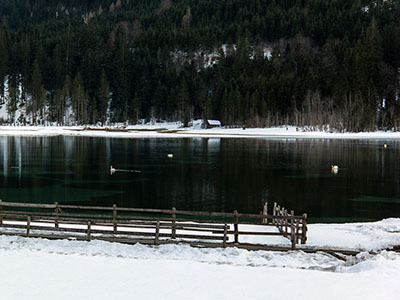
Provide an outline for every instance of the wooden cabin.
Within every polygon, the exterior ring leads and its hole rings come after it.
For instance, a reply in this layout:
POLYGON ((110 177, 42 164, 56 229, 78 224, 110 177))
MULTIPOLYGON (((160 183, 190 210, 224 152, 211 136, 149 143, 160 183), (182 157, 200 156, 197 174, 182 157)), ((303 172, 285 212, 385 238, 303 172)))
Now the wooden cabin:
POLYGON ((203 124, 204 128, 210 128, 221 127, 221 122, 218 120, 207 120, 205 124, 203 124))

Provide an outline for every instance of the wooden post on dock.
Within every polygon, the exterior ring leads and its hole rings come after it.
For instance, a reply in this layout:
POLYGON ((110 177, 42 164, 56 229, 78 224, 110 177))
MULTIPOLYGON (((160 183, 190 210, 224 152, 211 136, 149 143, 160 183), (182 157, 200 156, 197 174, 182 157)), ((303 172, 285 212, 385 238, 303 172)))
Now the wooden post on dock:
MULTIPOLYGON (((280 231, 283 232, 283 224, 284 220, 281 218, 279 219, 277 219, 277 221, 279 225, 280 231)), ((281 210, 280 206, 278 206, 278 216, 282 216, 282 208, 281 210)))
POLYGON ((2 212, 3 214, 2 204, 2 200, 0 200, 0 225, 2 225, 3 221, 2 212))
POLYGON ((176 237, 176 209, 174 206, 172 209, 173 213, 172 214, 172 236, 171 236, 174 240, 176 237))
POLYGON ((234 240, 235 244, 238 244, 239 243, 239 239, 238 224, 238 212, 236 209, 234 212, 234 240))
MULTIPOLYGON (((290 221, 290 230, 292 231, 293 227, 293 225, 295 221, 296 220, 292 219, 290 221)), ((294 216, 294 210, 291 210, 291 211, 290 215, 293 216, 294 216)), ((292 232, 291 233, 290 231, 290 235, 292 235, 292 232)))
POLYGON ((113 206, 113 229, 115 233, 117 230, 117 207, 115 203, 113 206))
POLYGON ((54 204, 55 206, 54 211, 55 219, 54 223, 55 221, 55 228, 59 229, 57 228, 59 228, 59 224, 58 220, 59 214, 58 216, 59 211, 58 202, 55 202, 54 204))
POLYGON ((284 208, 283 215, 286 217, 284 221, 285 229, 285 235, 288 236, 288 224, 289 226, 287 217, 288 215, 286 208, 285 210, 284 208))
POLYGON ((159 236, 160 226, 160 222, 161 221, 157 220, 156 227, 155 237, 154 244, 157 245, 159 244, 159 236))
POLYGON ((87 224, 87 238, 89 242, 91 239, 91 221, 88 221, 87 224))
MULTIPOLYGON (((263 215, 268 215, 268 204, 269 203, 265 202, 263 210, 263 215)), ((262 218, 262 223, 264 224, 268 224, 268 218, 264 218, 263 220, 262 218)))
MULTIPOLYGON (((283 219, 279 218, 280 219, 277 219, 278 226, 281 232, 283 232, 282 227, 282 225, 283 219)), ((277 208, 277 216, 282 216, 282 211, 280 207, 280 205, 278 205, 277 208)))
POLYGON ((31 218, 29 215, 27 218, 27 229, 26 236, 29 237, 30 233, 30 228, 31 218))
POLYGON ((291 228, 291 248, 293 251, 296 247, 296 240, 295 227, 293 222, 292 221, 291 228))
POLYGON ((307 239, 307 235, 306 237, 307 231, 307 214, 305 213, 303 214, 302 227, 301 244, 305 244, 307 239))
MULTIPOLYGON (((276 214, 277 207, 277 203, 275 202, 274 201, 273 210, 273 216, 277 215, 276 214)), ((276 220, 274 217, 272 220, 272 223, 276 225, 276 220)))
POLYGON ((227 236, 227 224, 224 224, 224 229, 223 244, 223 248, 227 247, 226 246, 227 236))

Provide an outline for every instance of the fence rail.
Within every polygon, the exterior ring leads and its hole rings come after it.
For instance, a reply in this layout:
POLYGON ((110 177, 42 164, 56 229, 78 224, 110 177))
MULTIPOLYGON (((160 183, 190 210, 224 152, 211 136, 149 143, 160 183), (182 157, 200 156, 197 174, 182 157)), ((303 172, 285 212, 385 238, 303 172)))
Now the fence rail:
POLYGON ((296 216, 292 210, 290 214, 275 203, 271 214, 268 214, 268 208, 266 203, 263 211, 259 214, 243 214, 236 211, 231 213, 189 211, 170 209, 151 209, 118 207, 114 204, 112 207, 67 205, 57 203, 47 204, 5 202, 0 200, 0 228, 4 228, 0 234, 12 234, 30 237, 59 238, 72 238, 86 240, 104 240, 128 243, 141 243, 158 245, 165 243, 187 243, 193 245, 198 245, 220 247, 247 245, 253 249, 257 247, 258 243, 246 243, 245 236, 282 236, 288 238, 291 242, 291 248, 294 249, 299 242, 306 243, 307 223, 307 215, 296 216), (266 226, 278 227, 278 231, 268 230, 266 226), (244 237, 244 242, 239 241, 244 237))

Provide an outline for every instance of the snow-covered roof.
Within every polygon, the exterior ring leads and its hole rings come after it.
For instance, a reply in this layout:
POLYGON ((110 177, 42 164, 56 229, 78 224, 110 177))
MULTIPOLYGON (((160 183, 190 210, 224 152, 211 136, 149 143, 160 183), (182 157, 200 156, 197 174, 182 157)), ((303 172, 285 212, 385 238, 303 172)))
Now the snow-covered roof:
POLYGON ((221 122, 218 120, 207 120, 208 124, 212 126, 221 126, 221 122))

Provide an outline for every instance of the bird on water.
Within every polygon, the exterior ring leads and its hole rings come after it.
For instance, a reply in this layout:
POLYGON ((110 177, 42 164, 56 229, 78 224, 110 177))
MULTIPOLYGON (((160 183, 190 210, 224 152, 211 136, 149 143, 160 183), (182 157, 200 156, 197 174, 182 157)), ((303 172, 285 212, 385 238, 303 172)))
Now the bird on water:
POLYGON ((336 165, 331 165, 331 171, 333 174, 337 174, 339 170, 339 167, 336 165))
POLYGON ((112 167, 112 164, 110 167, 110 174, 113 175, 111 174, 115 173, 116 169, 112 167))
POLYGON ((110 167, 110 174, 113 175, 116 171, 121 172, 137 173, 142 173, 142 171, 138 170, 133 170, 119 169, 113 168, 112 164, 110 167))

